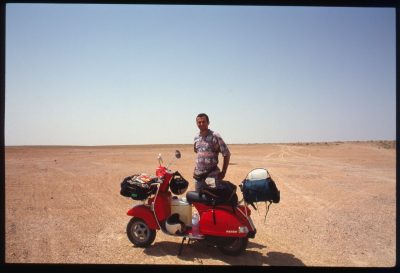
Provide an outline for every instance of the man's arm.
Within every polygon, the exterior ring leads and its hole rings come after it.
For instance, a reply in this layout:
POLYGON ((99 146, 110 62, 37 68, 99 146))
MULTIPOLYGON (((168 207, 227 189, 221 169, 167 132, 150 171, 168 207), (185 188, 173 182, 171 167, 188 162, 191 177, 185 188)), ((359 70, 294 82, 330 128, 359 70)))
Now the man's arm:
POLYGON ((218 177, 220 179, 218 180, 222 180, 225 177, 226 173, 229 163, 230 159, 230 155, 228 155, 223 157, 223 166, 221 172, 218 177))

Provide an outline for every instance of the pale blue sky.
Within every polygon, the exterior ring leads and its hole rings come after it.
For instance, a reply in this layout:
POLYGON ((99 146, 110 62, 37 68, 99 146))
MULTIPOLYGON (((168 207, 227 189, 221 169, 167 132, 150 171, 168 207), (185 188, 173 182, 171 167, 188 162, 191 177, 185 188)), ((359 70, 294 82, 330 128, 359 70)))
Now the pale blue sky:
POLYGON ((35 4, 6 4, 6 48, 5 145, 109 145, 191 143, 198 130, 195 123, 197 113, 204 112, 210 116, 210 129, 220 133, 227 143, 260 143, 358 140, 394 140, 396 136, 396 85, 395 8, 227 6, 35 4))

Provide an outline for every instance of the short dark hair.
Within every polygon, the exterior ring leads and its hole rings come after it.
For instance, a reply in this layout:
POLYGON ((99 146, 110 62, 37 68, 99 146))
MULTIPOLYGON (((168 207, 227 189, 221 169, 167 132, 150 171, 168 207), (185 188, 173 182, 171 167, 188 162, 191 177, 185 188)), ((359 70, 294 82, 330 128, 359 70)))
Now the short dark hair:
POLYGON ((208 123, 209 123, 209 119, 208 115, 204 113, 201 113, 197 115, 196 120, 198 116, 199 117, 205 117, 208 123))

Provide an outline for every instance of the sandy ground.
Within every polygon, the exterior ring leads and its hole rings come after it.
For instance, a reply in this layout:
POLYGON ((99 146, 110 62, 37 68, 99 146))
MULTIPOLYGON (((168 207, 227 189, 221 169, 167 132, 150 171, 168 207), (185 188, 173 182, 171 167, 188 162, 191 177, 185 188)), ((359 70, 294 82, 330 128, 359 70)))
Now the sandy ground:
MULTIPOLYGON (((6 234, 5 263, 142 264, 196 265, 332 266, 348 267, 393 267, 396 263, 396 152, 394 143, 380 142, 338 142, 332 143, 229 145, 232 155, 226 179, 238 185, 249 171, 257 167, 266 167, 274 178, 281 193, 281 203, 272 205, 264 224, 265 204, 260 202, 257 212, 253 210, 252 217, 258 231, 255 238, 250 240, 246 252, 238 257, 225 256, 216 249, 200 241, 191 243, 185 247, 181 256, 177 256, 181 238, 169 236, 159 231, 153 244, 145 249, 133 247, 126 235, 126 226, 130 218, 125 213, 137 202, 119 195, 120 183, 124 177, 141 172, 154 174, 158 153, 162 153, 165 162, 171 159, 176 148, 182 152, 182 158, 171 166, 171 170, 179 170, 186 179, 190 181, 194 162, 194 154, 191 145, 120 146, 110 147, 5 147, 6 234)), ((195 188, 192 182, 189 189, 195 188)))

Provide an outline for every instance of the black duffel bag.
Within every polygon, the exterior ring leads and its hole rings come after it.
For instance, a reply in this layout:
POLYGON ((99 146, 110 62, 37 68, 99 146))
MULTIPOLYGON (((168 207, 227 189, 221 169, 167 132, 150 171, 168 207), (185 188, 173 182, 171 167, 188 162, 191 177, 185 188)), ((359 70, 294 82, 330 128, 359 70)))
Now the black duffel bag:
POLYGON ((130 197, 135 200, 144 200, 150 196, 150 195, 155 193, 157 189, 154 184, 152 186, 152 180, 148 181, 143 181, 145 180, 141 179, 141 175, 133 175, 125 178, 121 184, 121 188, 120 193, 121 195, 126 197, 130 197))
POLYGON ((201 189, 200 194, 205 194, 210 200, 213 205, 230 205, 234 207, 238 204, 238 197, 236 193, 237 187, 237 186, 228 181, 223 180, 217 182, 215 187, 212 187, 206 186, 201 189))

